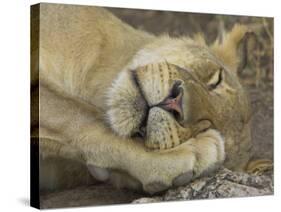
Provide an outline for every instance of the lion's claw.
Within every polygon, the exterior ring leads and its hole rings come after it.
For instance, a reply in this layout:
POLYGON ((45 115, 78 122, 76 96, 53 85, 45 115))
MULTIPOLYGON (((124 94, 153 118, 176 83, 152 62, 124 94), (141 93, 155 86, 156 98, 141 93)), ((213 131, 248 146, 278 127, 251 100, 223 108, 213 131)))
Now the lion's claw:
POLYGON ((169 188, 170 187, 162 182, 152 182, 154 183, 150 183, 144 186, 144 190, 150 194, 154 194, 165 190, 169 188))
POLYGON ((110 174, 108 170, 104 168, 102 168, 92 165, 87 165, 88 169, 90 172, 97 180, 101 181, 105 181, 109 179, 110 174))
POLYGON ((185 185, 190 182, 193 176, 193 172, 191 171, 187 171, 189 172, 186 172, 180 175, 173 180, 173 186, 177 186, 176 187, 185 185))

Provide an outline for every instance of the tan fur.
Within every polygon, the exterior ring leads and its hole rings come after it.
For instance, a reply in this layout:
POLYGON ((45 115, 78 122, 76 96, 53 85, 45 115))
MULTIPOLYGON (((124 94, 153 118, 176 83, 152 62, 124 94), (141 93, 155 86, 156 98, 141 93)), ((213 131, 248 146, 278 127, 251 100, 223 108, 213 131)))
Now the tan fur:
MULTIPOLYGON (((56 157, 58 162, 62 158, 88 165, 92 167, 91 171, 97 171, 96 176, 109 176, 111 181, 134 188, 139 188, 139 182, 144 190, 152 193, 162 190, 150 185, 162 185, 165 189, 175 184, 174 179, 184 173, 191 172, 194 178, 222 163, 226 157, 225 165, 230 168, 242 169, 249 160, 250 139, 249 110, 247 98, 239 82, 234 69, 237 65, 236 46, 246 29, 241 26, 235 26, 231 33, 226 36, 222 44, 215 43, 210 49, 200 37, 199 42, 186 37, 177 39, 166 36, 156 37, 145 32, 136 30, 122 22, 104 9, 92 7, 40 4, 40 65, 40 147, 42 160, 56 157), (169 113, 155 106, 167 96, 176 80, 182 80, 184 119, 180 123, 169 113), (138 130, 148 111, 147 135, 145 139, 130 137, 138 130), (217 82, 221 68, 223 80, 214 91, 208 87, 217 82), (135 72, 142 90, 142 94, 132 78, 132 72, 135 72), (199 125, 204 120, 212 124, 205 128, 199 125), (121 184, 119 176, 125 173, 121 184), (149 112, 146 103, 150 107, 149 112)), ((66 175, 72 171, 63 170, 66 175)), ((48 181, 42 187, 48 187, 48 181)))
POLYGON ((237 57, 237 50, 239 42, 241 41, 247 31, 248 30, 246 26, 237 24, 233 28, 230 33, 226 34, 220 43, 218 39, 215 43, 214 43, 212 47, 211 47, 213 50, 221 60, 231 68, 231 69, 236 70, 239 63, 239 57, 237 57))

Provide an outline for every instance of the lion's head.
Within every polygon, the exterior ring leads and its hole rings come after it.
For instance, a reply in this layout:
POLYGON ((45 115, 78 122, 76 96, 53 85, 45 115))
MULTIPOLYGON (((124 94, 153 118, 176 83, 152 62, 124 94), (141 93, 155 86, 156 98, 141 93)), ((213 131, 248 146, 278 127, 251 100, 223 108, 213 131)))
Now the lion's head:
POLYGON ((244 26, 236 25, 224 38, 221 42, 217 41, 209 47, 201 38, 197 39, 184 38, 180 39, 172 39, 168 37, 159 38, 138 52, 131 63, 123 70, 114 82, 109 91, 108 109, 108 116, 112 129, 121 136, 131 136, 138 135, 144 138, 146 147, 156 149, 169 149, 186 141, 190 136, 190 126, 195 126, 199 121, 207 120, 225 136, 234 136, 239 133, 249 119, 249 109, 247 97, 238 79, 237 72, 242 69, 245 64, 245 51, 248 51, 248 46, 250 35, 244 26))

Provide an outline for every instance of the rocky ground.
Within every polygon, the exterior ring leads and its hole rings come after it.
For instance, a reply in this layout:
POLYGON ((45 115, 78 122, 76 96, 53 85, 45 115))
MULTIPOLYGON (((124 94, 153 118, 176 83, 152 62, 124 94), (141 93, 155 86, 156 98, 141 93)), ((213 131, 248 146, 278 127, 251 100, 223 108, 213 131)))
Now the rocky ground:
POLYGON ((227 169, 223 168, 217 172, 215 176, 206 177, 197 179, 188 185, 174 189, 170 189, 164 194, 160 196, 150 197, 143 197, 139 199, 133 201, 133 203, 145 203, 165 201, 180 201, 184 200, 207 199, 221 198, 240 197, 258 196, 265 195, 273 195, 273 189, 272 172, 262 176, 253 176, 243 173, 233 172, 227 169))
POLYGON ((79 187, 74 189, 52 193, 41 196, 41 208, 48 208, 71 207, 84 206, 91 206, 115 204, 136 203, 148 203, 168 201, 177 201, 201 199, 228 198, 233 197, 243 197, 267 195, 273 195, 273 172, 271 171, 261 176, 257 176, 249 175, 245 173, 233 172, 222 167, 215 175, 206 177, 200 178, 185 186, 184 186, 169 190, 159 195, 154 196, 150 196, 146 194, 137 193, 127 190, 117 189, 107 184, 103 184, 84 187, 79 187))
MULTIPOLYGON (((257 30, 259 41, 261 45, 261 52, 253 57, 252 71, 245 75, 241 79, 247 90, 251 101, 252 109, 252 127, 254 147, 253 152, 254 158, 262 158, 273 159, 273 62, 273 41, 272 37, 273 23, 271 19, 266 19, 251 17, 228 16, 193 14, 172 13, 157 11, 125 10, 111 9, 112 12, 120 18, 137 28, 146 30, 155 34, 168 33, 173 36, 180 36, 200 32, 207 33, 209 42, 215 39, 216 35, 221 32, 232 27, 234 23, 245 23, 257 30)), ((243 173, 238 173, 225 169, 221 169, 214 176, 201 178, 194 181, 189 185, 175 189, 171 189, 157 196, 151 196, 126 190, 118 190, 109 185, 105 184, 95 185, 87 187, 81 187, 70 190, 41 195, 41 204, 42 208, 49 208, 100 205, 132 203, 143 203, 165 201, 170 201, 218 198, 239 197, 265 195, 269 195, 273 194, 273 173, 272 171, 262 176, 256 176, 243 173)))

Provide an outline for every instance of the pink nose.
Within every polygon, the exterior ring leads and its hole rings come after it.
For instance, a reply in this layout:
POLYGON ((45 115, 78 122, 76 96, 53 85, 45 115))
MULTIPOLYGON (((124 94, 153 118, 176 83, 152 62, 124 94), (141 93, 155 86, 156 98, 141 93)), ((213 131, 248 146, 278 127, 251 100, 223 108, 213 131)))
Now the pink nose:
POLYGON ((174 113, 175 113, 175 111, 178 116, 178 118, 182 119, 183 117, 182 100, 183 95, 183 91, 181 90, 176 97, 175 97, 170 96, 168 97, 157 106, 159 106, 167 111, 174 113))

